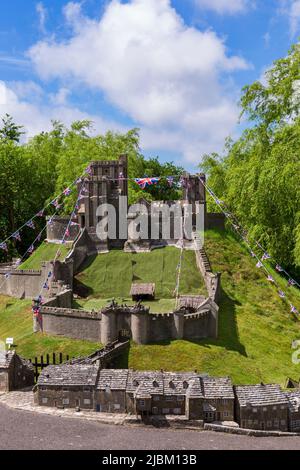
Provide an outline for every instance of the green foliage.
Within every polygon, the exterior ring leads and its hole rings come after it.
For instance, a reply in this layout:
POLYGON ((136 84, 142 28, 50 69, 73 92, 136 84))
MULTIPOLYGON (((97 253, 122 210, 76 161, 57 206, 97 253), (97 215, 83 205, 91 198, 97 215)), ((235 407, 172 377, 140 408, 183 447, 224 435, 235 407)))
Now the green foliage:
POLYGON ((25 133, 22 131, 23 127, 15 124, 12 117, 10 115, 6 114, 4 118, 2 118, 2 128, 0 128, 0 139, 5 139, 10 140, 15 142, 19 142, 20 141, 20 137, 25 133))
POLYGON ((256 82, 252 85, 245 87, 241 102, 243 112, 254 124, 234 143, 229 141, 223 157, 213 154, 205 157, 201 166, 209 175, 208 183, 219 197, 225 201, 243 224, 250 230, 250 239, 257 239, 270 253, 279 262, 297 274, 300 267, 300 187, 299 183, 300 173, 300 160, 299 156, 300 140, 300 119, 299 115, 300 93, 300 50, 298 44, 291 49, 288 56, 275 62, 273 66, 266 74, 266 84, 256 82))
MULTIPOLYGON (((21 126, 16 126, 10 116, 3 119, 4 128, 0 132, 0 241, 4 240, 13 232, 22 225, 78 178, 84 171, 91 161, 116 159, 122 154, 128 154, 128 173, 130 178, 139 177, 147 174, 150 176, 179 175, 183 170, 172 163, 160 164, 157 158, 146 160, 140 152, 138 129, 133 129, 124 134, 109 131, 103 135, 91 135, 92 123, 86 120, 74 122, 68 130, 60 121, 52 121, 53 129, 49 132, 43 132, 35 136, 27 143, 19 144, 21 126)), ((142 191, 135 182, 129 182, 129 204, 133 203, 143 197, 150 201, 154 199, 177 199, 180 193, 177 187, 170 189, 164 181, 157 187, 142 191)), ((43 219, 35 219, 36 231, 25 228, 22 232, 22 242, 9 242, 9 257, 22 255, 31 244, 45 223, 43 219)), ((72 212, 76 198, 77 190, 75 189, 70 197, 66 198, 61 213, 68 214, 72 212)), ((0 262, 6 259, 5 253, 0 250, 0 262)), ((54 209, 51 205, 48 210, 48 215, 54 213, 54 209)))

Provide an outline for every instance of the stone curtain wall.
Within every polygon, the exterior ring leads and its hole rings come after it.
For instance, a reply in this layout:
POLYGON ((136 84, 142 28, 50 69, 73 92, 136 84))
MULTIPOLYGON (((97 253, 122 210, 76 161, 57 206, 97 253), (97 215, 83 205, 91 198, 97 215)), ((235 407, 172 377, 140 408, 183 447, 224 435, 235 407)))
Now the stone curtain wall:
POLYGON ((0 269, 0 294, 9 296, 21 299, 31 299, 39 295, 42 285, 45 281, 47 273, 53 269, 52 265, 48 262, 42 264, 42 270, 22 270, 0 269), (5 274, 10 273, 10 275, 8 279, 5 278, 5 274))
POLYGON ((128 310, 94 312, 64 308, 65 303, 69 303, 71 298, 71 291, 65 291, 41 307, 42 321, 38 323, 34 317, 35 331, 42 331, 48 334, 59 335, 96 342, 100 342, 105 345, 117 340, 122 329, 128 331, 135 343, 144 344, 171 339, 198 339, 208 337, 217 338, 217 310, 213 313, 213 307, 209 308, 210 304, 206 303, 200 313, 185 315, 181 313, 158 314, 129 312, 128 310))

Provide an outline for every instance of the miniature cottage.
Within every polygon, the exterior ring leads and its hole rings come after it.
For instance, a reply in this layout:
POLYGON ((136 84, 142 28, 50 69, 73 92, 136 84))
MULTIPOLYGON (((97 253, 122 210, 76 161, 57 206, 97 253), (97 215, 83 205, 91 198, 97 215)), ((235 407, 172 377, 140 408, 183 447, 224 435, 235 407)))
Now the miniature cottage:
POLYGON ((238 386, 235 387, 236 401, 236 417, 241 427, 249 429, 266 430, 288 431, 288 415, 289 403, 287 398, 280 388, 280 386, 275 384, 258 384, 260 385, 238 386))
POLYGON ((12 350, 7 352, 5 351, 0 351, 0 392, 8 392, 14 390, 25 388, 34 385, 34 371, 32 366, 30 362, 24 359, 17 355, 15 351, 12 350))

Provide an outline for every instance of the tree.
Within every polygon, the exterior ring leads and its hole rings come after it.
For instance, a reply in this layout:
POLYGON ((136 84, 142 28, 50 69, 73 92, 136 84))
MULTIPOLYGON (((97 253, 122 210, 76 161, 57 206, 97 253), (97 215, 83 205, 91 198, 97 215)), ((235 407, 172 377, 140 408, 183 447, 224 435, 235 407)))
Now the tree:
POLYGON ((21 136, 25 133, 22 131, 23 127, 24 126, 19 126, 15 124, 12 117, 8 114, 6 114, 2 119, 2 128, 0 128, 0 139, 6 139, 19 143, 21 136))

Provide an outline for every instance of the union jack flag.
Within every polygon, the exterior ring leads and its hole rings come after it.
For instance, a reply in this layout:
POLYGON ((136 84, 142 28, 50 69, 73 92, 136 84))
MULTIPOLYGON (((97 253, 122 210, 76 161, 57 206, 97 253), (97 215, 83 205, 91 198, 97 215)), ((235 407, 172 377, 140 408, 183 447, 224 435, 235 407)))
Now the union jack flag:
POLYGON ((30 220, 30 221, 26 223, 26 226, 30 228, 35 229, 35 226, 33 220, 30 220))
POLYGON ((69 196, 71 193, 72 192, 70 188, 66 188, 63 193, 65 196, 69 196))
POLYGON ((172 187, 174 183, 174 177, 170 176, 166 178, 167 180, 167 184, 168 182, 169 187, 172 187))
POLYGON ((294 307, 291 303, 290 305, 291 309, 291 313, 299 314, 297 313, 299 313, 295 306, 294 307))
POLYGON ((19 241, 21 241, 21 237, 19 232, 20 231, 16 232, 12 235, 13 238, 19 241))
POLYGON ((151 186, 157 184, 160 180, 160 178, 136 178, 135 181, 140 187, 141 189, 145 189, 146 187, 151 186))

